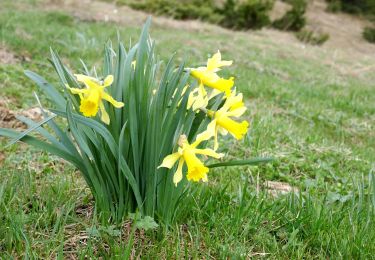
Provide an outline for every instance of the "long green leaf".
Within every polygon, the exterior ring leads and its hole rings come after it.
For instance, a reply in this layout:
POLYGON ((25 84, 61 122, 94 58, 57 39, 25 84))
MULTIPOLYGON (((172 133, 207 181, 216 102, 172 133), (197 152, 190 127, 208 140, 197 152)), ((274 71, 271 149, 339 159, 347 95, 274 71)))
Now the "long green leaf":
MULTIPOLYGON (((110 149, 115 158, 117 158, 118 154, 118 149, 117 144, 113 138, 111 134, 103 125, 96 121, 90 118, 87 118, 77 114, 74 114, 73 112, 72 116, 76 122, 83 124, 91 128, 97 132, 97 133, 103 137, 110 149)), ((50 109, 52 112, 58 115, 65 117, 67 117, 67 115, 65 111, 56 110, 54 109, 50 109)))
MULTIPOLYGON (((84 169, 83 165, 77 157, 64 150, 61 149, 53 145, 43 141, 37 139, 31 136, 23 135, 20 139, 20 141, 27 143, 39 149, 43 150, 60 157, 71 163, 77 167, 79 169, 84 169)), ((8 129, 0 128, 0 136, 2 136, 10 138, 18 138, 19 134, 19 133, 13 130, 8 129)))
POLYGON ((50 84, 42 77, 35 73, 31 71, 26 70, 24 73, 28 77, 36 83, 39 87, 49 98, 52 103, 56 105, 56 107, 60 109, 64 109, 66 105, 66 101, 62 95, 50 84))
POLYGON ((40 122, 39 123, 35 123, 35 125, 29 128, 17 136, 12 139, 7 145, 7 147, 11 146, 12 145, 36 129, 40 127, 44 124, 56 117, 56 115, 52 115, 44 119, 40 122))
POLYGON ((225 167, 250 165, 257 165, 267 163, 273 161, 273 158, 252 158, 254 159, 242 160, 237 160, 219 163, 211 164, 206 166, 209 168, 225 167))

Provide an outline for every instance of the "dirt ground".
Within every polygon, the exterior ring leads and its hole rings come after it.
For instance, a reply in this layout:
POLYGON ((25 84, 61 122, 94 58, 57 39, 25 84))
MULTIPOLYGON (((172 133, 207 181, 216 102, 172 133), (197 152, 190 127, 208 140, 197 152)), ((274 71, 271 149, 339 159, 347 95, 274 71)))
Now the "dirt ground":
POLYGON ((0 99, 0 128, 8 128, 25 129, 26 125, 17 119, 17 116, 21 116, 26 117, 32 120, 37 122, 41 120, 42 120, 42 111, 37 107, 32 108, 20 111, 14 111, 10 109, 9 108, 9 104, 13 101, 2 97, 0 99))
POLYGON ((0 64, 13 64, 17 63, 18 60, 14 54, 4 46, 1 46, 0 44, 0 64))
POLYGON ((330 38, 324 46, 326 48, 337 49, 341 49, 348 52, 374 56, 375 54, 375 44, 368 43, 362 36, 363 28, 371 24, 363 19, 346 14, 340 13, 330 13, 326 12, 326 2, 323 0, 311 0, 306 14, 307 20, 307 26, 330 34, 330 38))

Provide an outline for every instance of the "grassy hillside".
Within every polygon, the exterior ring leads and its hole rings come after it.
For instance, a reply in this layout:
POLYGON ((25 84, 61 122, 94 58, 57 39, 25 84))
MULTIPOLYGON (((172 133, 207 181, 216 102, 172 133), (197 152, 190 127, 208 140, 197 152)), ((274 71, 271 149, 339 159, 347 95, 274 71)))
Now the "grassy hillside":
MULTIPOLYGON (((179 213, 180 219, 173 229, 164 232, 161 226, 155 231, 134 231, 128 221, 121 227, 114 227, 98 222, 95 216, 91 196, 79 174, 72 167, 53 157, 20 144, 0 150, 0 257, 23 257, 40 258, 84 256, 124 257, 128 255, 155 258, 245 258, 256 257, 297 259, 302 258, 356 258, 371 259, 375 255, 375 180, 369 177, 374 176, 375 162, 375 75, 372 71, 375 57, 354 57, 348 52, 333 53, 330 49, 307 47, 292 41, 284 34, 273 32, 233 32, 203 24, 178 22, 156 18, 151 33, 156 42, 161 58, 167 58, 176 50, 178 61, 186 59, 188 65, 195 66, 205 61, 209 54, 220 49, 225 59, 234 59, 232 72, 236 77, 236 85, 245 95, 250 108, 247 117, 251 123, 251 130, 243 142, 235 143, 228 139, 222 151, 240 158, 259 156, 271 156, 275 158, 273 163, 258 167, 239 167, 235 169, 212 171, 209 184, 197 185, 179 213), (276 198, 270 195, 265 186, 265 181, 275 181, 293 186, 297 191, 276 198)), ((109 39, 117 42, 117 33, 126 44, 130 37, 136 38, 140 30, 138 13, 130 10, 125 15, 131 22, 98 20, 96 15, 85 8, 88 15, 83 17, 67 8, 32 0, 5 1, 0 2, 0 49, 12 54, 14 62, 0 63, 0 99, 10 110, 18 110, 37 105, 32 93, 37 89, 22 73, 26 69, 35 71, 56 84, 57 78, 48 61, 50 47, 58 51, 63 60, 76 72, 80 66, 80 58, 100 69, 103 45, 109 39)), ((7 141, 0 138, 0 144, 3 148, 7 141)))

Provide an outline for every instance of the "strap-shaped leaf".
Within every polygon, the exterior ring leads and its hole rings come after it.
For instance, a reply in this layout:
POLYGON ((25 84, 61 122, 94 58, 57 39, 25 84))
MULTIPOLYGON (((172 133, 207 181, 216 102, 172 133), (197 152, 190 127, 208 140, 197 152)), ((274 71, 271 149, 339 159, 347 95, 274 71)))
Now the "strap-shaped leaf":
MULTIPOLYGON (((66 151, 46 142, 37 139, 31 136, 25 135, 23 135, 19 140, 23 142, 27 143, 37 148, 48 152, 62 158, 76 166, 76 167, 81 170, 85 168, 84 167, 80 160, 75 156, 66 151)), ((17 137, 18 139, 19 133, 13 130, 2 128, 0 128, 0 136, 2 136, 15 139, 17 137)))
MULTIPOLYGON (((59 141, 71 154, 75 154, 76 156, 80 157, 80 155, 77 150, 73 142, 70 137, 66 132, 62 130, 54 120, 50 120, 47 124, 51 127, 54 132, 59 140, 59 141)), ((48 114, 42 105, 38 96, 34 91, 34 93, 35 97, 38 103, 44 117, 48 117, 48 114)))
POLYGON ((73 119, 72 112, 70 106, 71 105, 69 102, 66 108, 67 119, 70 127, 71 133, 73 134, 74 138, 78 145, 81 149, 81 151, 85 153, 90 159, 93 159, 93 155, 91 151, 86 142, 86 140, 77 127, 74 120, 73 119))
POLYGON ((218 163, 207 165, 208 168, 227 167, 230 166, 234 166, 253 165, 257 165, 270 162, 273 161, 273 158, 252 158, 254 159, 242 160, 235 160, 226 162, 218 163))
POLYGON ((143 211, 142 208, 143 203, 142 200, 139 188, 135 179, 126 162, 123 157, 122 152, 123 145, 124 141, 124 135, 127 123, 125 123, 122 128, 121 131, 119 141, 119 152, 118 159, 119 157, 118 167, 119 175, 121 171, 122 172, 125 178, 126 178, 130 185, 133 191, 138 206, 141 212, 143 211))
MULTIPOLYGON (((65 146, 62 144, 52 135, 45 129, 42 127, 37 127, 35 130, 50 142, 54 145, 64 150, 67 150, 65 146)), ((29 127, 33 127, 36 126, 37 123, 30 119, 26 117, 22 116, 16 116, 17 119, 23 122, 29 126, 29 127)))
POLYGON ((36 83, 39 87, 49 98, 52 103, 55 104, 58 109, 64 109, 66 105, 66 101, 62 95, 50 84, 42 77, 35 73, 31 71, 26 70, 24 73, 28 77, 36 83))
MULTIPOLYGON (((117 145, 110 132, 103 125, 96 121, 90 118, 87 118, 77 114, 73 113, 72 114, 72 118, 78 123, 84 124, 85 125, 91 128, 101 136, 103 137, 110 149, 114 157, 117 158, 118 154, 118 149, 117 145)), ((66 118, 67 116, 66 112, 64 111, 52 109, 49 111, 51 111, 56 114, 62 116, 66 118)))
POLYGON ((44 119, 40 122, 39 123, 35 123, 35 125, 29 128, 17 136, 12 139, 7 145, 7 147, 11 146, 12 145, 18 141, 22 138, 41 126, 46 123, 52 119, 56 117, 56 115, 52 115, 44 119))

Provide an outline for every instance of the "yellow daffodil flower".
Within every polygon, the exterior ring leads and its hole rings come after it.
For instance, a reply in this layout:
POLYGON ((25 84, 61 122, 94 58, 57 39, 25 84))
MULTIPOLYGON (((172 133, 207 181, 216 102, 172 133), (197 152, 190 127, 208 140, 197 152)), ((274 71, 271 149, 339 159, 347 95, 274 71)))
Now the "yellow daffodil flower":
POLYGON ((207 62, 207 70, 215 72, 219 71, 221 67, 228 66, 232 65, 233 61, 227 61, 221 60, 221 54, 219 50, 218 51, 218 52, 211 57, 213 58, 209 58, 207 62))
POLYGON ((178 161, 177 169, 173 177, 173 181, 176 186, 182 180, 183 176, 182 172, 184 163, 186 163, 187 167, 187 180, 197 182, 201 180, 206 183, 207 179, 207 175, 209 168, 204 165, 196 155, 199 154, 209 156, 215 158, 221 158, 224 154, 219 154, 211 149, 201 149, 195 148, 203 141, 205 141, 212 137, 211 131, 205 131, 197 136, 196 141, 190 145, 185 135, 181 135, 178 142, 179 146, 178 151, 165 157, 162 163, 158 168, 163 167, 171 169, 176 162, 178 161))
POLYGON ((232 61, 221 61, 221 54, 219 50, 212 58, 208 59, 206 67, 199 67, 191 70, 191 75, 195 78, 202 84, 206 86, 220 91, 221 92, 225 92, 228 97, 231 93, 231 89, 234 84, 234 78, 225 79, 218 76, 217 73, 222 67, 231 65, 232 61))
POLYGON ((213 119, 208 126, 207 131, 211 131, 211 133, 214 137, 214 150, 217 150, 218 146, 217 136, 219 132, 224 135, 228 135, 228 132, 238 140, 243 138, 247 131, 250 124, 246 121, 238 122, 230 118, 233 117, 238 118, 247 110, 242 101, 243 97, 241 93, 237 95, 234 91, 226 100, 223 106, 217 111, 213 111, 209 110, 208 115, 213 119))
POLYGON ((199 87, 195 88, 194 90, 190 92, 188 100, 187 109, 193 108, 193 111, 197 111, 199 109, 206 108, 206 107, 208 104, 209 98, 208 98, 206 90, 204 88, 203 84, 200 84, 199 87))
MULTIPOLYGON (((203 85, 201 85, 192 90, 189 94, 187 105, 187 109, 188 109, 192 108, 193 110, 199 112, 196 110, 203 108, 205 108, 208 104, 209 99, 206 91, 203 85)), ((183 89, 181 95, 181 97, 183 97, 187 91, 190 86, 186 85, 183 89)), ((176 88, 172 97, 173 99, 177 91, 177 89, 176 88)), ((182 99, 178 102, 178 106, 180 106, 182 99)))
POLYGON ((112 104, 115 108, 120 108, 124 106, 124 102, 119 102, 113 99, 109 94, 105 92, 105 88, 111 85, 113 81, 113 75, 108 75, 102 83, 98 79, 84 75, 76 74, 77 81, 84 83, 85 89, 74 88, 66 87, 74 94, 78 94, 80 97, 80 112, 86 117, 94 117, 98 112, 100 108, 101 119, 104 123, 109 124, 110 120, 108 113, 106 112, 103 100, 105 100, 112 104))

